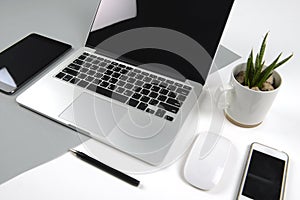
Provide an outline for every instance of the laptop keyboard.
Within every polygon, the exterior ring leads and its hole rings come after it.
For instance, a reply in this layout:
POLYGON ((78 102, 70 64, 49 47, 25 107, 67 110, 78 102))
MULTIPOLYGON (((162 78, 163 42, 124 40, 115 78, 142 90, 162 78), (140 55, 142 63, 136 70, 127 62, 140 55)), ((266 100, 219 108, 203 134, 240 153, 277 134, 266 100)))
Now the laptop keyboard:
POLYGON ((108 59, 108 58, 84 52, 84 53, 56 75, 55 77, 62 80, 113 99, 154 115, 165 119, 172 122, 189 93, 192 89, 192 87, 182 83, 171 80, 148 71, 133 67, 118 61, 108 59))

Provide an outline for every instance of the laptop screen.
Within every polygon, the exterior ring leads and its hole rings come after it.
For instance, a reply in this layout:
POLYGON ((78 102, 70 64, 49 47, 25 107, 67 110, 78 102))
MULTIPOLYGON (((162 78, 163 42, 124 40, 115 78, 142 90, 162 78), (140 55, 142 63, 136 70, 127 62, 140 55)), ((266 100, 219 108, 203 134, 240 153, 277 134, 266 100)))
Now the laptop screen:
POLYGON ((208 74, 233 3, 233 0, 187 0, 189 1, 176 0, 102 0, 99 7, 97 14, 87 40, 86 46, 116 55, 120 59, 132 62, 138 66, 154 63, 169 67, 173 69, 188 79, 204 84, 208 74))

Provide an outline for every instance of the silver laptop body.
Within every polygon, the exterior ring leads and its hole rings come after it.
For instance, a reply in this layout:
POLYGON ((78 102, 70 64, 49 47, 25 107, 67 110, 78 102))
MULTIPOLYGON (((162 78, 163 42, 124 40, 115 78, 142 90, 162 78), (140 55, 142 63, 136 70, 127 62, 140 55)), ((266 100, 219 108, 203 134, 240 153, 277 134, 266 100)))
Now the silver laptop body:
MULTIPOLYGON (((151 64, 147 65, 146 69, 121 59, 116 59, 108 54, 103 54, 95 48, 85 46, 75 52, 17 97, 17 102, 23 106, 86 135, 120 150, 152 165, 160 165, 190 112, 202 91, 203 83, 191 79, 173 76, 169 77, 165 70, 160 71, 159 67, 151 71, 151 64)), ((226 19, 222 21, 220 31, 215 37, 218 44, 232 3, 225 3, 229 10, 224 14, 226 19)), ((206 66, 203 78, 205 80, 211 64, 206 66)), ((215 46, 214 53, 218 49, 215 46)))

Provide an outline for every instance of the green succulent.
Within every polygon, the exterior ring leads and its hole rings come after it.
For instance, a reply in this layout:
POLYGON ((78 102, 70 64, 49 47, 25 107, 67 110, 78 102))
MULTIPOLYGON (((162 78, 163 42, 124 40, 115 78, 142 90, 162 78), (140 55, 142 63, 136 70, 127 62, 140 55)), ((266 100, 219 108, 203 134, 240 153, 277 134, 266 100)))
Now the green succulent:
POLYGON ((257 87, 261 90, 263 83, 265 83, 267 79, 271 76, 274 70, 288 61, 293 55, 293 54, 280 61, 279 60, 282 54, 281 52, 274 61, 268 66, 267 65, 264 69, 265 62, 263 59, 266 47, 266 42, 268 35, 268 33, 265 34, 259 53, 258 52, 255 59, 255 63, 254 60, 253 53, 253 49, 252 49, 247 61, 247 65, 245 74, 245 78, 244 85, 250 87, 248 88, 257 87))

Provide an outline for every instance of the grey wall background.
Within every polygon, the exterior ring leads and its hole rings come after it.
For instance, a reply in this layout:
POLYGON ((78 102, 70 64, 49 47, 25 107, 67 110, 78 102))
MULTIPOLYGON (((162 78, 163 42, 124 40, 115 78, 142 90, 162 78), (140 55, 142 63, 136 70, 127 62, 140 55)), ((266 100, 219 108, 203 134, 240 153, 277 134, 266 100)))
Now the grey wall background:
MULTIPOLYGON (((75 132, 52 121, 42 117, 19 106, 15 101, 16 96, 39 78, 41 74, 26 85, 14 95, 8 96, 0 93, 0 184, 27 170, 53 159, 65 153, 70 148, 76 146, 82 142, 78 136, 75 132)), ((2 0, 0 3, 0 52, 33 31, 46 36, 72 44, 73 50, 83 45, 93 19, 99 0, 50 0, 2 0)), ((55 66, 54 62, 43 74, 55 66)))

